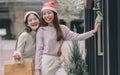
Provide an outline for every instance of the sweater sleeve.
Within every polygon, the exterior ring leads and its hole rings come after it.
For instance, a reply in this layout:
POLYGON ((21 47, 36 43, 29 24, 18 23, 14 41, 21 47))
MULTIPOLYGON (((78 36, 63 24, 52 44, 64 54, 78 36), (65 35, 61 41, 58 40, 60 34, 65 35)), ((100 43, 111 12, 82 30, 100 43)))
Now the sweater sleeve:
POLYGON ((35 69, 41 69, 41 63, 42 59, 43 47, 44 49, 43 45, 44 45, 43 41, 43 37, 42 34, 43 36, 42 30, 43 29, 39 28, 36 35, 36 49, 35 62, 35 69))
POLYGON ((25 48, 25 43, 27 39, 27 34, 24 32, 22 33, 21 34, 18 38, 17 44, 16 47, 16 51, 21 53, 22 54, 24 52, 25 48))
POLYGON ((79 41, 88 39, 89 38, 93 36, 94 34, 93 35, 93 30, 87 32, 81 33, 83 34, 76 33, 72 31, 68 28, 66 26, 62 26, 63 33, 65 38, 65 40, 74 40, 78 41, 79 39, 79 41))

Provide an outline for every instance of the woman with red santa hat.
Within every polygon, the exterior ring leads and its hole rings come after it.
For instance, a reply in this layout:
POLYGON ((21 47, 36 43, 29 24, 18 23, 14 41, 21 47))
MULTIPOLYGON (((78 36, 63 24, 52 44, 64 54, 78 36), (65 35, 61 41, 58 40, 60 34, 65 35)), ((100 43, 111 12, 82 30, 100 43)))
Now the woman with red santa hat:
POLYGON ((67 40, 71 41, 72 40, 84 40, 89 38, 93 36, 94 36, 94 34, 98 31, 99 27, 99 25, 98 25, 100 21, 99 22, 98 16, 95 21, 95 26, 93 30, 80 34, 73 32, 67 27, 64 25, 60 25, 57 14, 56 5, 55 7, 54 1, 49 1, 51 2, 47 2, 43 4, 41 11, 41 26, 38 30, 36 36, 36 48, 35 65, 35 75, 68 75, 65 70, 64 67, 61 66, 61 61, 59 56, 59 52, 61 52, 61 48, 64 41, 67 40))
POLYGON ((36 32, 40 25, 40 17, 38 13, 34 11, 28 11, 24 13, 24 19, 25 27, 24 31, 20 34, 17 40, 16 47, 15 52, 14 50, 13 56, 16 60, 20 60, 22 57, 22 60, 26 61, 27 60, 33 62, 33 68, 34 66, 35 51, 35 44, 36 32))

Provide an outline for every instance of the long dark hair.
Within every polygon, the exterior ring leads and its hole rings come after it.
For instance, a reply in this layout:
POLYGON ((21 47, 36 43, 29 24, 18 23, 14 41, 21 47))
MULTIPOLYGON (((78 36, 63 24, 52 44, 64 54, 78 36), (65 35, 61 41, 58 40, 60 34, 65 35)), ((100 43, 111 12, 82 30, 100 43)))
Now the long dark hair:
MULTIPOLYGON (((25 23, 24 21, 25 27, 25 31, 29 33, 30 32, 33 30, 28 26, 28 18, 30 14, 28 15, 27 15, 25 23)), ((36 14, 32 13, 31 14, 34 14, 39 20, 40 22, 40 19, 36 14)), ((39 26, 40 26, 40 25, 39 24, 39 26)), ((39 28, 39 27, 38 26, 38 28, 39 28)))
MULTIPOLYGON (((55 30, 56 28, 56 32, 57 40, 56 38, 57 41, 64 40, 63 32, 62 32, 58 18, 57 13, 53 11, 52 11, 54 14, 54 18, 53 23, 55 30)), ((45 22, 42 16, 41 19, 41 26, 48 26, 48 23, 45 22)), ((42 13, 42 15, 43 15, 43 14, 42 13)))

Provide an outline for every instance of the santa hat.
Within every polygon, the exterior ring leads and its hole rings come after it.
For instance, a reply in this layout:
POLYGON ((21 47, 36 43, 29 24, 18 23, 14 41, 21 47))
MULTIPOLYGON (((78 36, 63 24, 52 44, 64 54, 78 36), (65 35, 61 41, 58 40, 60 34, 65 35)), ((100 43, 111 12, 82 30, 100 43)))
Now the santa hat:
POLYGON ((27 16, 30 14, 34 14, 39 18, 40 18, 39 14, 37 12, 33 11, 28 11, 24 13, 24 22, 26 22, 27 16))
POLYGON ((42 7, 41 11, 47 10, 45 9, 51 10, 57 13, 56 6, 54 2, 55 1, 49 1, 51 2, 47 2, 42 5, 42 7))

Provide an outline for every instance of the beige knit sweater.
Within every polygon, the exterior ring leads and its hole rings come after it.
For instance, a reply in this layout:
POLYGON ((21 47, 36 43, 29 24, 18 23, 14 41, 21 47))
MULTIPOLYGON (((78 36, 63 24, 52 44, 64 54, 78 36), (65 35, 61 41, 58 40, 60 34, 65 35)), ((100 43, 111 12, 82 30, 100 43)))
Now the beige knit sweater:
POLYGON ((35 37, 36 33, 37 32, 33 31, 29 33, 27 32, 22 32, 18 38, 16 50, 15 51, 19 52, 22 56, 23 59, 30 59, 34 60, 35 54, 35 37))

